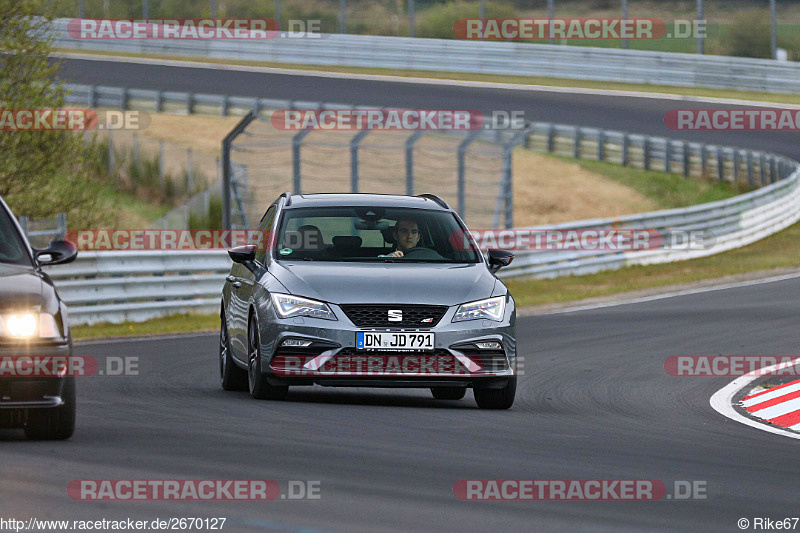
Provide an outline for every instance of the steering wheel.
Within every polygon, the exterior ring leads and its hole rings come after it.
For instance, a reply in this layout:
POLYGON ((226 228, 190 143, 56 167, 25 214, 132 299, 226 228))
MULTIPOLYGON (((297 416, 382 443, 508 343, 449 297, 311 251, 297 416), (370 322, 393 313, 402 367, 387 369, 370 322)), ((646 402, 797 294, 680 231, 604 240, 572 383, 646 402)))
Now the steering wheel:
POLYGON ((421 247, 417 246, 417 247, 412 248, 404 252, 403 257, 404 258, 409 257, 410 255, 423 253, 427 251, 428 249, 421 247))

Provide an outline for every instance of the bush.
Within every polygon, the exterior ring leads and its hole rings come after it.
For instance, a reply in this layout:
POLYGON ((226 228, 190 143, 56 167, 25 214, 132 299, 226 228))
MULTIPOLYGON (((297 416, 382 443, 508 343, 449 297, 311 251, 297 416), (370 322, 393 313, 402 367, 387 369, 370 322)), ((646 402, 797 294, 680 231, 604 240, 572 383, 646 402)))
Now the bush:
MULTIPOLYGON (((415 37, 450 39, 456 38, 453 32, 453 24, 460 18, 477 18, 479 14, 479 4, 475 2, 468 2, 461 0, 457 0, 434 6, 416 13, 416 22, 415 37)), ((513 18, 518 16, 516 10, 512 5, 503 3, 486 2, 486 18, 513 18)))
POLYGON ((732 22, 719 38, 725 55, 742 57, 771 58, 771 29, 769 13, 765 10, 749 10, 737 13, 732 22))

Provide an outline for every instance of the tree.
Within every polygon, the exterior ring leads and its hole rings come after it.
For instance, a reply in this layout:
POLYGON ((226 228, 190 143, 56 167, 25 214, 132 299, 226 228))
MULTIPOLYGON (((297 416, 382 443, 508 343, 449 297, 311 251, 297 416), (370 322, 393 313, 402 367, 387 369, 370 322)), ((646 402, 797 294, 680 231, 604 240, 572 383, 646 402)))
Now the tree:
MULTIPOLYGON (((96 146, 84 142, 80 133, 65 131, 0 131, 0 194, 18 215, 25 215, 35 218, 51 217, 58 212, 66 212, 71 223, 91 224, 97 222, 99 214, 94 208, 99 198, 100 182, 92 175, 96 166, 88 164, 98 151, 96 146)), ((44 38, 44 32, 50 23, 49 17, 36 16, 45 12, 41 0, 0 0, 0 110, 28 110, 61 108, 64 102, 65 90, 62 84, 53 80, 59 66, 49 60, 53 42, 44 38)))

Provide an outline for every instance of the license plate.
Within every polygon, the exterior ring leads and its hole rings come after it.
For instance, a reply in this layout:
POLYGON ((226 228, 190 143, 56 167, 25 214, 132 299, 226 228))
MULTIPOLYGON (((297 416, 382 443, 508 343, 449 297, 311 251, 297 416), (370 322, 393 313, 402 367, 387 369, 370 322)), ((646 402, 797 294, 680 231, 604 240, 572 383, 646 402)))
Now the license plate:
POLYGON ((434 350, 434 333, 366 332, 357 332, 357 349, 372 350, 434 350))

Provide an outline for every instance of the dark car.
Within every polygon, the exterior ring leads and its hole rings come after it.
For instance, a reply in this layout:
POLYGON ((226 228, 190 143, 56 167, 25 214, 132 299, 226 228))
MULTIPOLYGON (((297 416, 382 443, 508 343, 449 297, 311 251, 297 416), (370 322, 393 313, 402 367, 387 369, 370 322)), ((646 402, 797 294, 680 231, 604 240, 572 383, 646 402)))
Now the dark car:
POLYGON ((329 194, 295 195, 284 193, 266 210, 259 227, 260 242, 229 251, 234 262, 222 292, 219 362, 221 385, 225 390, 249 390, 254 398, 282 399, 292 385, 429 388, 436 399, 459 400, 472 387, 479 408, 507 409, 513 404, 516 387, 515 303, 510 293, 494 273, 514 258, 509 252, 493 249, 485 259, 459 217, 444 201, 434 195, 404 196, 366 194, 329 194))
POLYGON ((75 377, 68 375, 68 365, 43 365, 37 368, 33 362, 39 363, 70 357, 72 350, 71 337, 67 321, 67 308, 60 299, 51 280, 40 267, 73 261, 77 255, 75 247, 66 241, 53 241, 48 248, 39 250, 32 248, 5 202, 0 197, 0 427, 22 427, 29 438, 50 439, 67 439, 73 434, 75 422, 75 377))

